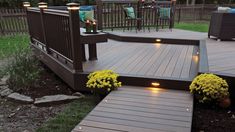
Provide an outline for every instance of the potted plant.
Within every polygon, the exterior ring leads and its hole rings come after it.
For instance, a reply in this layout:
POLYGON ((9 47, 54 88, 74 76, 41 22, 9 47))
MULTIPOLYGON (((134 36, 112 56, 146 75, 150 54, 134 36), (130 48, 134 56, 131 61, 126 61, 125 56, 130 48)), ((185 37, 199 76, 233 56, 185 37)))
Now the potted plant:
POLYGON ((229 98, 228 85, 226 81, 219 77, 213 74, 207 73, 199 75, 193 80, 193 81, 190 86, 190 92, 194 94, 195 96, 199 101, 199 102, 204 103, 217 102, 220 106, 224 107, 228 107, 230 104, 231 103, 229 98))
POLYGON ((111 70, 99 70, 101 71, 96 71, 88 75, 88 80, 86 84, 86 86, 92 90, 93 92, 98 94, 101 98, 102 99, 109 93, 113 90, 115 90, 119 87, 121 86, 121 81, 120 83, 117 79, 119 75, 111 70))

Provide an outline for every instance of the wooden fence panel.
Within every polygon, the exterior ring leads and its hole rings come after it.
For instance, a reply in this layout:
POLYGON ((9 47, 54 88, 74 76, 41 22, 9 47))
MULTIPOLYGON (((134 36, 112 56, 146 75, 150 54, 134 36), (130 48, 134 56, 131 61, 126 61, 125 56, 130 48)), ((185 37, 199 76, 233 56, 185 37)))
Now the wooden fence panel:
POLYGON ((0 35, 12 35, 20 33, 23 34, 28 32, 27 22, 26 17, 26 13, 24 9, 0 9, 0 35))

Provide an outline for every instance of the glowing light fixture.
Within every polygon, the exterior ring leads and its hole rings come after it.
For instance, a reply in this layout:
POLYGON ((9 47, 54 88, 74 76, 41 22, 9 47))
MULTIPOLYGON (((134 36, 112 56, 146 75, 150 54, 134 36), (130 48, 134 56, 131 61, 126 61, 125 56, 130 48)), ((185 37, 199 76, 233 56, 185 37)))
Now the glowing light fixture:
POLYGON ((199 55, 199 54, 198 50, 196 54, 199 55))
POLYGON ((29 2, 23 2, 23 6, 26 7, 30 7, 31 6, 29 2))
POLYGON ((43 2, 39 2, 41 3, 38 3, 38 7, 41 9, 47 8, 48 7, 47 3, 43 2))
POLYGON ((156 39, 156 42, 161 42, 161 39, 156 39))
POLYGON ((79 10, 79 4, 77 3, 68 3, 67 5, 67 9, 70 10, 79 10))
POLYGON ((160 83, 156 82, 152 82, 151 85, 155 87, 161 86, 160 85, 160 83))

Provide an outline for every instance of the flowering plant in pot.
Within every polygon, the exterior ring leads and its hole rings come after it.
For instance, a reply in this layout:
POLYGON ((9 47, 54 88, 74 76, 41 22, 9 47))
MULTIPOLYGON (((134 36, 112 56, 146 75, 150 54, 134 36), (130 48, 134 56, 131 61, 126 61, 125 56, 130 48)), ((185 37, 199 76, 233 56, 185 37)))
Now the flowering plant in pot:
POLYGON ((96 71, 88 75, 88 80, 86 84, 86 86, 92 90, 95 93, 99 94, 102 99, 104 97, 113 90, 115 90, 119 87, 121 86, 121 82, 120 82, 116 79, 120 76, 119 75, 111 70, 99 70, 101 71, 96 71))
POLYGON ((193 80, 193 81, 190 86, 190 92, 194 94, 197 99, 202 103, 216 102, 219 103, 220 106, 224 107, 228 107, 230 104, 229 94, 228 89, 228 85, 226 81, 219 77, 213 74, 207 73, 199 75, 193 80), (228 104, 225 104, 226 103, 228 104))

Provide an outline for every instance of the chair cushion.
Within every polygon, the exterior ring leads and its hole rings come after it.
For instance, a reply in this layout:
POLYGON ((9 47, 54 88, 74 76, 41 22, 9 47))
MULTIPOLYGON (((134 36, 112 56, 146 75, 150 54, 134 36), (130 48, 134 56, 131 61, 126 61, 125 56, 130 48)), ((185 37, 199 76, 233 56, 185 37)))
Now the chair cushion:
POLYGON ((235 13, 235 8, 233 8, 229 10, 229 13, 235 13))
POLYGON ((85 22, 85 12, 83 11, 79 11, 79 15, 80 21, 85 22))
POLYGON ((80 6, 80 9, 78 10, 83 11, 89 11, 94 10, 94 7, 92 6, 80 6))
POLYGON ((93 10, 91 11, 85 11, 84 10, 85 14, 84 20, 86 21, 87 20, 92 21, 96 20, 94 18, 94 11, 93 10))
POLYGON ((160 18, 170 18, 171 14, 171 8, 169 8, 161 7, 159 10, 160 14, 160 18))
POLYGON ((80 21, 85 22, 87 20, 94 21, 95 20, 94 17, 94 7, 92 6, 80 6, 79 13, 80 21))
POLYGON ((134 8, 132 7, 125 7, 125 11, 127 15, 127 17, 132 18, 133 19, 137 17, 135 17, 134 8))

